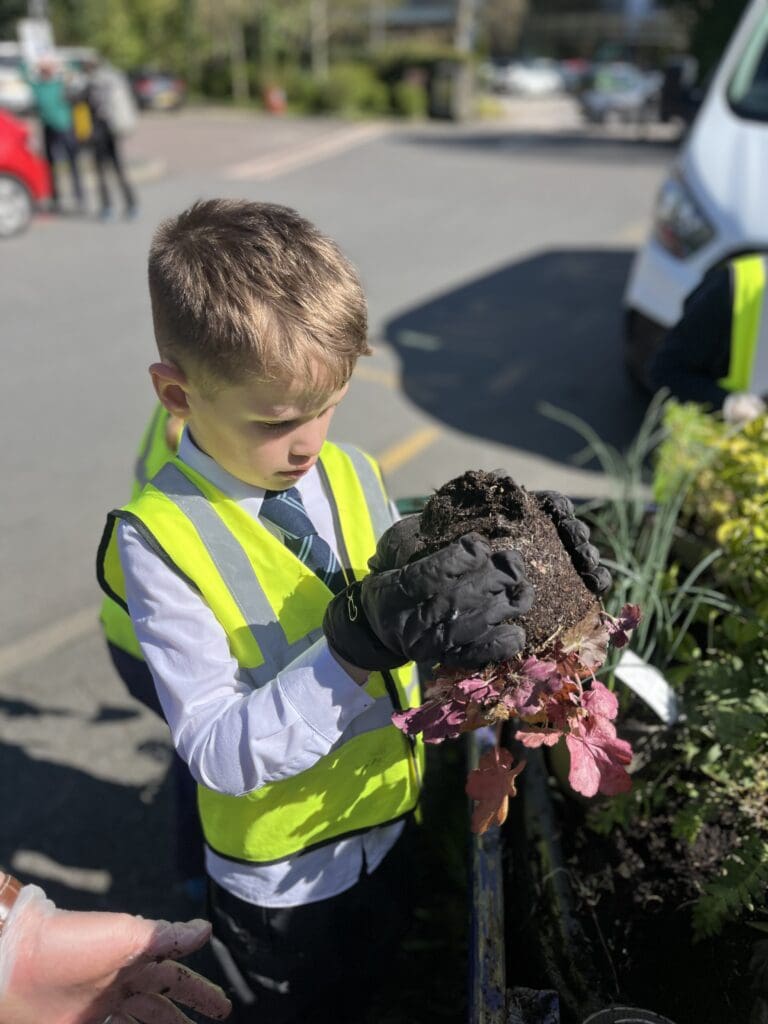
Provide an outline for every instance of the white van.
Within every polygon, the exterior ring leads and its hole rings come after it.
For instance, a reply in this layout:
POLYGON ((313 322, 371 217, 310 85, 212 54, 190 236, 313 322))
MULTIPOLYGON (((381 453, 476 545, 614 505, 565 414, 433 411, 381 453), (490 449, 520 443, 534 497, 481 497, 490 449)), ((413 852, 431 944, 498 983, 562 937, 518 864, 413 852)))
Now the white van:
POLYGON ((768 250, 768 0, 753 0, 746 10, 729 43, 698 114, 657 197, 652 233, 634 261, 624 298, 627 367, 636 379, 644 383, 648 359, 668 328, 679 319, 685 299, 711 268, 738 254, 755 250, 768 250))

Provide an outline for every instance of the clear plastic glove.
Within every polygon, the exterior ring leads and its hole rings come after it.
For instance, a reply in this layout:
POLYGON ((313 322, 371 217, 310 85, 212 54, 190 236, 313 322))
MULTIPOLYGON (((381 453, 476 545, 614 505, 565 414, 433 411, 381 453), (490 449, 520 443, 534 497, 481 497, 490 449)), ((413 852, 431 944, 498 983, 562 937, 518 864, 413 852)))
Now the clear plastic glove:
POLYGON ((744 425, 759 417, 766 412, 766 403, 759 395, 747 392, 735 392, 728 395, 723 404, 723 417, 726 422, 735 426, 744 425))
POLYGON ((38 886, 24 886, 10 912, 0 938, 0 1024, 102 1024, 109 1018, 110 1024, 191 1024, 188 1017, 175 1006, 171 999, 219 1021, 228 1017, 232 1005, 219 987, 175 961, 202 947, 210 937, 211 925, 201 919, 184 923, 150 920, 119 913, 61 911, 55 907, 38 886))

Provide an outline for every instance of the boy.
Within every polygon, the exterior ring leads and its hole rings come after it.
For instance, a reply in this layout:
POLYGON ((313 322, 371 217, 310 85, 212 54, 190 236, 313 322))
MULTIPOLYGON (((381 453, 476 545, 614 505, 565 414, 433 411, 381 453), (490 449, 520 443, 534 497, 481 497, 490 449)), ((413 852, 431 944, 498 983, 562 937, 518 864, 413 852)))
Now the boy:
MULTIPOLYGON (((100 578, 107 593, 128 608, 177 750, 197 780, 214 934, 238 974, 238 1020, 269 1022, 360 1020, 372 985, 384 975, 407 918, 405 824, 418 802, 423 754, 391 725, 392 710, 420 700, 412 659, 468 666, 513 656, 525 639, 516 619, 531 607, 532 593, 517 552, 494 552, 475 534, 406 566, 411 526, 395 526, 376 464, 361 452, 325 442, 332 411, 344 397, 357 357, 368 353, 366 304, 357 274, 336 246, 293 211, 272 205, 211 199, 160 225, 149 255, 149 282, 159 359, 149 370, 162 406, 186 422, 178 453, 127 507, 110 515, 100 550, 100 578)), ((593 550, 579 537, 583 557, 595 569, 593 550)))

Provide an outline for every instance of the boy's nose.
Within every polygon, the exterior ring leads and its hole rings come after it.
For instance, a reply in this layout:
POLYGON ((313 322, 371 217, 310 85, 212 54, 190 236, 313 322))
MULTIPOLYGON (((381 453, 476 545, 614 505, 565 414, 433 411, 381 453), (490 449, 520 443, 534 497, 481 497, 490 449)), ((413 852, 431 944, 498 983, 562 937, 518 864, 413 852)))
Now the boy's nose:
POLYGON ((291 455, 300 458, 312 458, 318 455, 325 438, 326 429, 318 420, 304 425, 292 439, 291 448, 291 455))

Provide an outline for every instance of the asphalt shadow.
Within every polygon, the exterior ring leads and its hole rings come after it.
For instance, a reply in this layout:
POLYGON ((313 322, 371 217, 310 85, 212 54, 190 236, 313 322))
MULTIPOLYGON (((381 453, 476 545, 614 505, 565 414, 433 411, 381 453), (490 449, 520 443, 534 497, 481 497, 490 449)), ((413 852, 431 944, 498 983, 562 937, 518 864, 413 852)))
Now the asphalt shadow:
POLYGON ((656 164, 661 160, 671 160, 681 143, 683 134, 660 138, 643 125, 623 126, 615 132, 610 129, 597 129, 588 127, 547 131, 507 127, 496 128, 485 127, 478 130, 434 128, 404 132, 397 137, 399 142, 408 145, 482 151, 486 155, 514 155, 516 159, 528 155, 538 158, 549 155, 554 159, 562 158, 570 162, 582 160, 592 163, 599 161, 632 163, 645 162, 656 164))
POLYGON ((24 882, 39 884, 59 907, 74 910, 121 910, 153 917, 174 916, 188 909, 176 892, 173 838, 170 828, 173 796, 168 775, 152 787, 113 783, 71 766, 32 757, 21 747, 5 741, 0 744, 0 770, 10 796, 4 802, 3 827, 0 831, 0 864, 10 867, 19 851, 33 851, 35 860, 23 870, 13 869, 24 882), (36 874, 34 863, 43 865, 36 874), (60 872, 45 865, 60 866, 60 872))
POLYGON ((402 313, 386 325, 386 337, 401 359, 402 387, 408 398, 432 417, 461 432, 566 463, 585 447, 577 432, 542 415, 541 406, 545 402, 578 416, 592 427, 604 441, 622 449, 634 438, 648 401, 629 380, 623 366, 621 298, 633 253, 630 249, 551 250, 507 265, 402 313))

